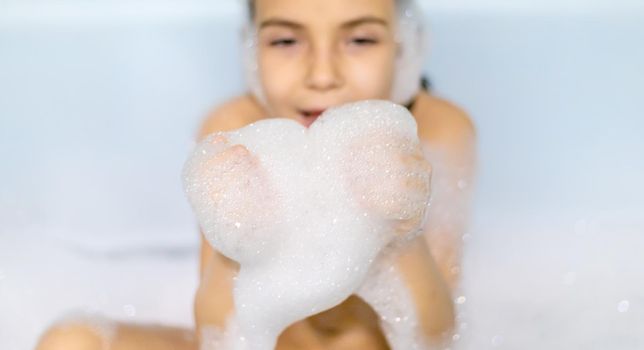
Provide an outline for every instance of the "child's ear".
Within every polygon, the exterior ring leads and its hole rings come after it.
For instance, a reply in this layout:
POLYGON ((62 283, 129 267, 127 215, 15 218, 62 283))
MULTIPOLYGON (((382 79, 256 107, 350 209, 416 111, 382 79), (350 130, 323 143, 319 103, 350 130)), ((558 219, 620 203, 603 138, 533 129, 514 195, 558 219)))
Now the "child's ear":
POLYGON ((261 105, 266 105, 266 99, 261 85, 258 60, 258 48, 259 42, 257 29, 253 22, 249 19, 242 29, 241 34, 242 39, 240 48, 245 78, 248 89, 261 105))
POLYGON ((403 44, 398 40, 396 40, 395 42, 396 48, 395 46, 396 52, 396 58, 399 59, 403 56, 403 44))
POLYGON ((424 62, 426 42, 425 31, 424 20, 421 9, 416 5, 412 3, 402 9, 403 13, 399 14, 396 32, 396 41, 399 45, 396 58, 394 76, 394 82, 391 93, 391 100, 397 103, 406 104, 410 102, 418 92, 421 78, 422 69, 424 62))

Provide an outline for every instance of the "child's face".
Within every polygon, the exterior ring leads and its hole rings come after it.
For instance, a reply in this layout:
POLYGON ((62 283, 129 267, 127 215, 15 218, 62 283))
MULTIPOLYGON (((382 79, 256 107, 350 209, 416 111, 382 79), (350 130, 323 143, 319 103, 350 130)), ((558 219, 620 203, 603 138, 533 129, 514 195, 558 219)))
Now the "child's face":
POLYGON ((306 126, 310 125, 323 110, 339 104, 366 99, 389 99, 392 88, 396 49, 394 37, 396 13, 395 0, 255 0, 255 21, 258 32, 258 61, 260 78, 266 99, 268 111, 273 116, 295 119, 306 126))

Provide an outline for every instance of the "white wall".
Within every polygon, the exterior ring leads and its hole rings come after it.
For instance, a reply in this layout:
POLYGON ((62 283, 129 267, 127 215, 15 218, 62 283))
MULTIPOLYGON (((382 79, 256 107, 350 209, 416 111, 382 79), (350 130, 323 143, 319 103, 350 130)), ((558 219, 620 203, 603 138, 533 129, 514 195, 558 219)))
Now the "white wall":
MULTIPOLYGON (((161 20, 171 18, 218 17, 216 16, 231 17, 237 16, 242 10, 245 0, 197 0, 185 1, 167 0, 163 1, 141 0, 130 1, 116 0, 89 3, 85 1, 74 0, 40 1, 4 0, 0 5, 0 23, 10 21, 20 22, 31 21, 46 22, 60 19, 69 20, 92 20, 110 18, 134 17, 138 20, 161 20)), ((459 13, 474 12, 478 13, 577 14, 585 14, 630 13, 642 11, 644 4, 639 0, 538 0, 417 0, 423 9, 429 12, 448 12, 459 13)))

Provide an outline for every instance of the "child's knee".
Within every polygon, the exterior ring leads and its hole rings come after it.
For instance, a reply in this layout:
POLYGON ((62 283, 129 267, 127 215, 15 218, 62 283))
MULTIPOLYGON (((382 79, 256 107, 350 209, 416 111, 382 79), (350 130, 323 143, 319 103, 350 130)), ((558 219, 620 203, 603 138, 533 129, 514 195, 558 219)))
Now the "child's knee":
POLYGON ((48 329, 41 337, 35 350, 106 350, 104 336, 89 326, 78 324, 57 324, 48 329))

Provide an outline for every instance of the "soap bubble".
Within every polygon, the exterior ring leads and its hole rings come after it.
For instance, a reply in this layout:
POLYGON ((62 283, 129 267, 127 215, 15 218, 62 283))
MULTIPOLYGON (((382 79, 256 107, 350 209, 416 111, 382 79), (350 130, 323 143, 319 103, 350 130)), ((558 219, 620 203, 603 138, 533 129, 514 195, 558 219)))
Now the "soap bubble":
POLYGON ((618 303, 617 309, 619 313, 625 313, 629 311, 630 306, 630 302, 627 300, 623 300, 618 303))

